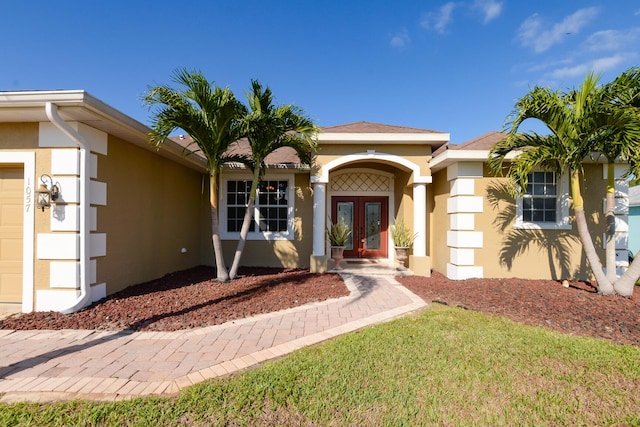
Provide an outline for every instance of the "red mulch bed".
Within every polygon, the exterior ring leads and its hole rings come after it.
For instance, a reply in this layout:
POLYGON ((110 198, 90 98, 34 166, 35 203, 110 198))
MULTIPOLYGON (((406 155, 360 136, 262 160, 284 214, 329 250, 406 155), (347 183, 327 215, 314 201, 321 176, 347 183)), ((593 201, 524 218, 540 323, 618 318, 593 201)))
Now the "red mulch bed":
POLYGON ((129 287, 76 313, 65 315, 55 312, 37 312, 12 316, 0 322, 0 329, 26 330, 39 329, 85 329, 151 331, 174 331, 220 324, 233 320, 303 305, 307 303, 348 295, 349 291, 338 274, 313 274, 306 270, 263 268, 245 268, 240 270, 240 277, 233 281, 225 283, 216 282, 216 271, 209 267, 198 267, 192 269, 170 274, 160 279, 129 287))
POLYGON ((567 289, 560 282, 549 280, 497 279, 471 279, 460 281, 453 281, 434 271, 431 278, 415 276, 397 277, 399 282, 426 301, 438 302, 491 314, 505 316, 515 321, 533 325, 549 327, 564 333, 589 336, 606 339, 614 342, 640 346, 640 287, 636 287, 633 298, 597 295, 594 285, 588 282, 570 282, 567 289))
MULTIPOLYGON (((65 315, 53 312, 44 312, 15 315, 0 322, 0 329, 28 330, 33 329, 88 329, 111 330, 171 331, 214 325, 249 316, 290 308, 312 302, 348 295, 348 290, 338 274, 312 274, 307 271, 260 268, 244 268, 238 280, 226 283, 216 282, 214 268, 199 267, 165 276, 158 280, 130 287, 77 313, 65 315)), ((503 316, 528 324, 549 327, 564 333, 587 335, 612 341, 640 346, 640 288, 636 288, 633 298, 604 297, 597 294, 593 285, 587 282, 571 282, 568 289, 556 281, 512 279, 473 279, 461 281, 453 281, 434 271, 431 278, 415 276, 397 277, 401 283, 426 301, 432 301, 503 316)))

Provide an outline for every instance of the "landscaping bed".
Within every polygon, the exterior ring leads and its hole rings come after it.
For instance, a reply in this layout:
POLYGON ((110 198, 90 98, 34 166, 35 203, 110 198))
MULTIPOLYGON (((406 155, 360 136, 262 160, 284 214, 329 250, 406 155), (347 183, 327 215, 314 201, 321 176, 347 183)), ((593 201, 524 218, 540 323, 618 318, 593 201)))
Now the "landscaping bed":
POLYGON ((640 288, 636 287, 633 298, 597 295, 595 285, 588 282, 574 281, 568 283, 569 287, 564 287, 560 282, 551 280, 497 279, 471 279, 459 281, 451 280, 439 273, 433 272, 432 277, 406 276, 397 278, 403 285, 425 300, 448 304, 486 313, 504 316, 516 321, 532 325, 546 326, 561 332, 602 338, 618 343, 624 343, 640 346, 640 288))
MULTIPOLYGON (((87 329, 110 330, 173 331, 215 325, 250 316, 295 307, 311 302, 348 295, 348 290, 338 274, 312 274, 307 271, 260 268, 246 268, 241 271, 241 277, 229 283, 220 283, 215 280, 215 270, 206 266, 192 269, 167 275, 163 278, 127 288, 77 313, 66 315, 53 312, 43 312, 15 315, 0 322, 0 329, 28 330, 33 329, 87 329)), ((568 289, 557 281, 547 280, 502 279, 472 279, 460 281, 451 280, 434 271, 432 277, 406 276, 397 278, 402 284, 428 302, 444 303, 490 314, 505 316, 515 321, 552 328, 561 332, 602 338, 615 342, 640 346, 640 287, 635 290, 633 298, 599 296, 591 283, 578 281, 570 282, 568 289)))
POLYGON ((76 313, 65 315, 55 312, 37 312, 12 316, 0 322, 0 329, 28 330, 35 329, 85 329, 151 331, 173 331, 221 324, 233 320, 294 307, 308 303, 348 295, 349 291, 338 274, 313 274, 306 270, 265 268, 242 268, 238 279, 224 283, 217 282, 215 269, 208 267, 199 267, 166 275, 160 279, 129 287, 76 313))

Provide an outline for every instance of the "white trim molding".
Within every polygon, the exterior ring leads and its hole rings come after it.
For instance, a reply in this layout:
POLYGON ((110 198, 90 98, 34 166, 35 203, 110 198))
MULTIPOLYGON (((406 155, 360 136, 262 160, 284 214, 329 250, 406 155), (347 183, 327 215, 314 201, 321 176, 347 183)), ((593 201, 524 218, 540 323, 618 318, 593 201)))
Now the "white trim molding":
POLYGON ((320 182, 325 183, 329 183, 329 172, 334 169, 344 164, 360 161, 370 161, 395 164, 400 165, 406 170, 413 172, 413 183, 432 183, 432 175, 421 175, 420 166, 403 157, 391 154, 378 152, 373 149, 363 152, 346 155, 333 160, 321 167, 320 175, 311 175, 311 183, 320 182))

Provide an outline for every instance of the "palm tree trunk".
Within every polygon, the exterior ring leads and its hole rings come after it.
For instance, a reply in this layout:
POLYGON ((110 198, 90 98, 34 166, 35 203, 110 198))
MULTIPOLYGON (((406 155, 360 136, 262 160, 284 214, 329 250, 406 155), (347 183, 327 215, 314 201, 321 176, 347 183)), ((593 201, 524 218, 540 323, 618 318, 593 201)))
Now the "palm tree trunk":
POLYGON ((210 198, 211 210, 212 232, 212 241, 216 264, 217 272, 217 280, 221 282, 225 282, 229 280, 229 277, 224 260, 222 245, 219 232, 218 192, 218 179, 219 171, 211 171, 210 178, 210 198))
POLYGON ((632 297, 636 282, 637 282, 640 277, 640 250, 634 258, 634 260, 623 275, 614 282, 613 286, 616 293, 622 296, 628 297, 632 297))
POLYGON ((616 250, 615 227, 615 196, 614 163, 610 161, 607 166, 608 168, 608 174, 606 194, 605 224, 606 252, 606 274, 607 278, 611 283, 615 283, 617 279, 616 264, 616 250))
POLYGON ((579 172, 573 172, 571 178, 571 187, 574 210, 576 218, 576 223, 580 239, 582 243, 584 251, 596 280, 598 285, 598 293, 605 295, 610 295, 614 293, 613 286, 604 273, 589 231, 584 210, 584 203, 581 195, 580 186, 580 176, 579 172))
POLYGON ((260 166, 256 165, 253 175, 253 179, 250 191, 248 203, 243 220, 243 222, 240 233, 240 236, 237 247, 229 274, 230 279, 232 280, 236 278, 244 248, 246 243, 246 239, 252 222, 258 183, 260 172, 260 166))

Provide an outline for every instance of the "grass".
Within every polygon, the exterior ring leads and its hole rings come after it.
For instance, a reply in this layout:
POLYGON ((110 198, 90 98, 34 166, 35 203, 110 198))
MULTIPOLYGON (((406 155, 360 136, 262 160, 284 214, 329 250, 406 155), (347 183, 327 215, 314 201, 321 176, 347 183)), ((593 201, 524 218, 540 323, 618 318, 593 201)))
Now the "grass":
POLYGON ((21 404, 0 405, 0 426, 24 425, 42 426, 55 425, 155 425, 395 425, 640 425, 640 347, 613 344, 602 340, 564 335, 547 329, 519 324, 503 318, 434 304, 421 313, 365 329, 295 353, 283 359, 234 376, 189 387, 174 398, 151 398, 105 403, 80 401, 45 404, 21 404))

